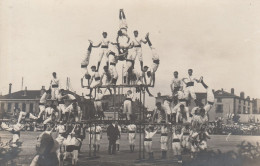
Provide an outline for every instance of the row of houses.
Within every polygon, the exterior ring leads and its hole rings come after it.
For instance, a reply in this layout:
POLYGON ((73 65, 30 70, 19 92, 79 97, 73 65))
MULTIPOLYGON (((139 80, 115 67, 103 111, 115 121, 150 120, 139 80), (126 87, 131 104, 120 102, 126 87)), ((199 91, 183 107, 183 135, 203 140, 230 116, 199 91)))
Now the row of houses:
MULTIPOLYGON (((8 118, 13 115, 18 111, 22 110, 23 111, 28 111, 36 115, 39 113, 39 101, 45 90, 44 86, 39 90, 27 90, 26 86, 24 90, 17 91, 12 93, 11 88, 12 90, 12 84, 9 84, 9 93, 6 95, 0 95, 0 120, 4 116, 8 118)), ((119 118, 120 112, 122 112, 123 106, 123 102, 126 97, 122 94, 118 94, 114 95, 105 95, 103 98, 103 109, 105 112, 105 119, 110 120, 119 118)), ((94 107, 93 100, 86 99, 83 94, 79 95, 74 92, 68 90, 64 90, 66 94, 73 94, 76 98, 79 104, 83 111, 83 119, 87 119, 93 117, 95 109, 94 107)), ((139 113, 141 102, 137 99, 133 102, 132 107, 135 113, 139 113)), ((47 105, 51 105, 52 100, 47 101, 47 105)), ((65 104, 69 106, 70 102, 65 100, 65 104)), ((57 104, 56 100, 53 104, 57 104)))
MULTIPOLYGON (((245 93, 241 91, 240 95, 236 95, 233 87, 230 92, 224 91, 223 89, 215 91, 214 90, 215 101, 213 106, 209 113, 209 119, 212 121, 220 117, 224 119, 228 119, 230 115, 239 115, 240 117, 240 121, 243 122, 247 122, 251 121, 256 122, 260 121, 260 99, 256 99, 252 98, 252 100, 249 96, 245 97, 245 93)), ((204 105, 207 101, 206 99, 208 94, 204 93, 196 93, 197 99, 199 99, 204 105)), ((163 102, 167 96, 162 96, 159 92, 158 94, 155 101, 156 102, 163 102)), ((190 105, 190 109, 194 107, 195 103, 192 101, 190 105)))

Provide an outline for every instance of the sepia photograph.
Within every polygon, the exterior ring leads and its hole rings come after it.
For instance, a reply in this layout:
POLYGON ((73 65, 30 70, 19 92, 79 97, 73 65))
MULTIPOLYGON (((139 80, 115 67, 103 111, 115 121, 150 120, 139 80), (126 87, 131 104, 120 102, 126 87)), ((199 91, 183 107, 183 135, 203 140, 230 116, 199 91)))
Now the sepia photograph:
POLYGON ((260 0, 107 0, 0 0, 0 166, 172 166, 260 166, 260 9, 260 0))

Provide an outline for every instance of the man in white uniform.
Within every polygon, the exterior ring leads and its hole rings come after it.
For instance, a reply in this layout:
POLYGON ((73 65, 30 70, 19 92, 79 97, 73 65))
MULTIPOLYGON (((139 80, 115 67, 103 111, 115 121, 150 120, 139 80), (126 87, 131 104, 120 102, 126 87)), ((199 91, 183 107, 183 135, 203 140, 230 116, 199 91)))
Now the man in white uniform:
POLYGON ((186 111, 187 110, 188 110, 187 104, 188 98, 188 90, 187 92, 185 88, 184 90, 180 91, 177 92, 177 97, 179 102, 178 104, 174 106, 173 111, 173 112, 177 113, 177 109, 181 106, 179 105, 184 105, 186 111))
POLYGON ((51 92, 50 88, 49 90, 45 91, 41 97, 40 99, 39 106, 40 111, 38 115, 38 118, 40 118, 42 113, 44 112, 46 107, 45 106, 45 105, 47 101, 47 99, 51 93, 51 92))
POLYGON ((80 108, 76 102, 73 103, 66 108, 66 113, 68 113, 68 121, 73 122, 80 122, 82 118, 82 112, 80 108))
MULTIPOLYGON (((112 84, 112 75, 109 69, 108 70, 108 66, 104 66, 103 69, 103 73, 101 75, 101 85, 103 85, 108 86, 112 84)), ((112 94, 112 92, 110 88, 111 87, 107 87, 105 91, 104 90, 104 95, 108 89, 109 91, 109 93, 112 94)))
POLYGON ((93 73, 91 76, 90 83, 90 93, 86 96, 91 96, 93 89, 94 88, 100 85, 101 85, 101 78, 98 71, 96 70, 96 66, 92 66, 91 69, 93 73))
MULTIPOLYGON (((142 43, 146 44, 148 42, 142 39, 138 36, 138 31, 136 30, 132 33, 134 33, 134 39, 132 40, 134 55, 133 60, 134 58, 134 62, 137 56, 140 62, 141 70, 143 70, 143 62, 142 49, 141 45, 142 43)), ((133 66, 134 68, 134 63, 133 66)))
POLYGON ((92 146, 93 144, 94 151, 97 151, 98 152, 100 148, 100 142, 102 138, 102 128, 98 125, 97 124, 95 128, 95 125, 92 126, 92 127, 87 130, 92 133, 90 135, 92 136, 89 138, 93 139, 91 141, 92 146))
POLYGON ((199 103, 196 97, 196 95, 194 89, 194 84, 195 80, 197 82, 199 81, 195 78, 194 78, 192 74, 193 74, 193 70, 191 69, 188 70, 188 76, 189 74, 188 78, 184 78, 182 79, 183 81, 184 84, 185 82, 187 91, 189 93, 192 99, 194 99, 194 102, 196 103, 197 107, 199 103))
POLYGON ((161 129, 161 137, 160 141, 161 143, 162 159, 166 159, 167 158, 168 144, 168 129, 166 124, 162 126, 161 129))
POLYGON ((57 106, 59 113, 59 120, 62 120, 65 115, 66 108, 64 99, 68 96, 64 94, 64 89, 60 89, 59 91, 58 98, 58 108, 57 106))
POLYGON ((166 112, 168 117, 168 121, 171 122, 172 118, 171 116, 172 112, 171 103, 171 99, 167 97, 164 101, 163 104, 163 106, 166 112))
POLYGON ((116 65, 117 61, 116 60, 116 56, 115 52, 111 51, 108 53, 109 63, 109 70, 111 74, 112 78, 111 82, 113 85, 117 85, 116 84, 118 77, 118 73, 116 69, 116 65))
POLYGON ((144 142, 145 149, 149 156, 149 159, 153 159, 154 158, 153 154, 152 145, 152 138, 156 133, 158 129, 154 129, 154 127, 152 126, 147 126, 149 127, 144 130, 145 131, 145 135, 144 142))
POLYGON ((20 131, 23 129, 24 125, 23 125, 19 123, 18 123, 14 125, 12 126, 14 127, 9 127, 8 125, 3 122, 2 123, 1 125, 2 129, 3 129, 7 131, 8 131, 13 134, 12 138, 13 139, 9 141, 13 143, 11 145, 12 147, 16 147, 18 146, 17 144, 20 138, 20 131))
POLYGON ((183 162, 182 161, 181 151, 182 151, 181 145, 182 137, 183 136, 181 132, 177 129, 174 126, 172 138, 172 143, 173 155, 177 157, 179 163, 183 162))
POLYGON ((147 33, 146 37, 146 41, 147 41, 152 53, 152 57, 153 63, 151 67, 151 72, 153 81, 153 85, 152 86, 156 85, 155 84, 155 73, 157 70, 159 66, 160 60, 159 61, 159 56, 156 51, 154 47, 153 47, 149 37, 149 33, 147 33))
POLYGON ((185 123, 190 122, 189 111, 188 107, 185 107, 182 103, 177 109, 176 119, 176 123, 185 123))
POLYGON ((207 103, 204 107, 204 108, 206 112, 207 115, 208 113, 213 106, 215 98, 214 99, 214 95, 213 90, 204 83, 203 77, 201 77, 199 82, 200 82, 207 91, 207 103))
POLYGON ((135 144, 136 130, 136 125, 132 123, 131 125, 130 123, 127 127, 128 136, 127 137, 129 141, 130 149, 131 152, 134 152, 135 144))
POLYGON ((45 119, 43 123, 44 125, 44 130, 45 130, 47 126, 46 127, 47 123, 48 123, 52 121, 54 115, 54 111, 53 106, 50 106, 46 108, 45 113, 45 119))
POLYGON ((96 112, 95 114, 101 119, 105 118, 104 117, 104 114, 102 104, 102 99, 104 95, 105 94, 103 94, 101 89, 97 89, 99 90, 97 92, 95 97, 94 95, 94 105, 96 112))
POLYGON ((22 120, 23 122, 26 118, 35 119, 33 120, 39 119, 31 113, 30 114, 29 110, 24 111, 22 110, 19 114, 18 120, 17 123, 22 123, 22 120))
POLYGON ((95 46, 91 46, 95 48, 96 47, 100 47, 101 45, 100 54, 99 52, 99 57, 97 66, 97 70, 98 72, 101 62, 102 58, 104 57, 105 62, 108 67, 108 54, 107 56, 109 44, 110 42, 107 38, 107 32, 103 32, 102 34, 103 38, 99 44, 95 46))
POLYGON ((122 35, 127 37, 128 38, 129 38, 127 34, 128 25, 127 25, 125 13, 124 13, 123 9, 120 9, 119 14, 119 30, 122 34, 122 35))
POLYGON ((178 77, 178 71, 175 71, 173 75, 174 75, 174 77, 171 82, 170 87, 171 89, 174 102, 175 106, 176 105, 178 101, 177 92, 181 90, 181 86, 182 82, 178 77))
POLYGON ((89 66, 90 57, 93 45, 93 42, 89 40, 90 43, 87 50, 87 54, 86 55, 81 63, 81 68, 82 68, 87 70, 88 64, 89 66))
POLYGON ((130 115, 132 115, 132 104, 133 94, 131 90, 128 90, 126 94, 126 98, 124 102, 124 106, 123 113, 126 114, 127 120, 130 120, 130 115))
POLYGON ((134 49, 130 49, 128 54, 127 55, 126 60, 125 58, 126 62, 126 65, 124 66, 123 83, 126 84, 130 84, 130 79, 129 77, 132 72, 132 71, 134 68, 134 57, 135 59, 134 54, 134 49))
POLYGON ((119 152, 120 146, 121 132, 121 128, 117 121, 116 120, 115 125, 118 129, 119 133, 119 136, 117 140, 116 141, 116 147, 118 152, 119 152))
POLYGON ((51 91, 51 99, 53 100, 57 99, 58 94, 60 86, 60 82, 58 78, 57 79, 57 75, 56 72, 54 72, 52 73, 53 77, 50 83, 51 91))

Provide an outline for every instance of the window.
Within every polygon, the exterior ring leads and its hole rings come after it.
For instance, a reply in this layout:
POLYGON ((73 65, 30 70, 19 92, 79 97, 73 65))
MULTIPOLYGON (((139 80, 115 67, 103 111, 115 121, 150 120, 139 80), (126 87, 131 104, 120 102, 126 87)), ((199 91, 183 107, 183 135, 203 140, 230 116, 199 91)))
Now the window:
POLYGON ((238 108, 238 112, 236 113, 241 114, 241 106, 239 104, 238 108))
POLYGON ((223 105, 216 105, 216 113, 223 113, 223 105))
POLYGON ((8 103, 8 106, 7 111, 10 112, 11 110, 11 103, 8 103))
POLYGON ((217 98, 217 102, 222 102, 222 98, 217 98))
POLYGON ((245 105, 243 108, 243 114, 247 114, 245 105))
POLYGON ((33 108, 34 104, 32 103, 30 103, 30 110, 29 108, 30 113, 33 113, 33 108))
POLYGON ((239 104, 241 104, 241 100, 239 98, 239 104))
POLYGON ((244 101, 244 106, 245 104, 245 99, 244 101))
POLYGON ((1 111, 4 112, 4 103, 1 103, 1 111))
POLYGON ((24 102, 22 105, 22 111, 26 111, 26 104, 24 102))
POLYGON ((248 101, 248 106, 250 106, 250 101, 248 101))
POLYGON ((249 114, 250 113, 250 109, 249 107, 247 113, 249 114))
POLYGON ((18 109, 18 103, 15 103, 15 108, 18 109))

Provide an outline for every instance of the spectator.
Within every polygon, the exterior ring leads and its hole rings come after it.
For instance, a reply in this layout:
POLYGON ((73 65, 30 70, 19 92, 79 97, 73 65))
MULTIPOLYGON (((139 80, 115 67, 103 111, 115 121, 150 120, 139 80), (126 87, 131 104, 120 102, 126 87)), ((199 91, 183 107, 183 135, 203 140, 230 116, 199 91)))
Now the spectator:
POLYGON ((40 141, 39 148, 37 148, 37 154, 33 159, 30 165, 31 166, 55 166, 59 165, 58 159, 56 155, 56 150, 57 150, 59 146, 57 142, 54 141, 51 135, 47 133, 43 133, 39 139, 40 141))
POLYGON ((108 126, 107 131, 107 135, 109 142, 108 153, 111 154, 115 154, 116 150, 116 141, 119 137, 119 131, 115 124, 115 122, 113 122, 108 126))

